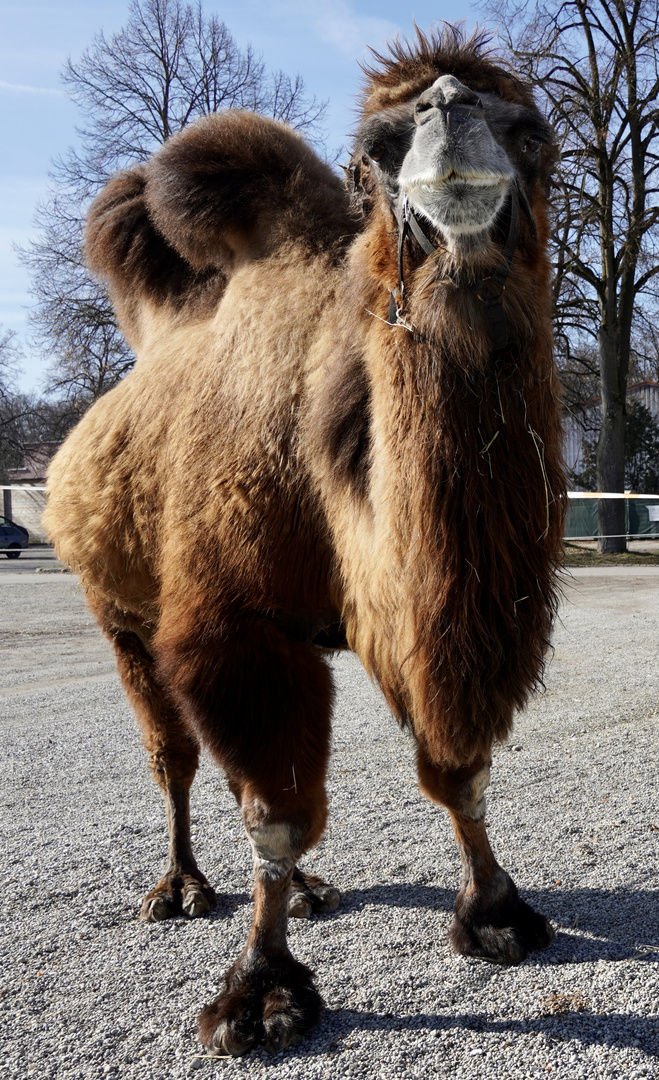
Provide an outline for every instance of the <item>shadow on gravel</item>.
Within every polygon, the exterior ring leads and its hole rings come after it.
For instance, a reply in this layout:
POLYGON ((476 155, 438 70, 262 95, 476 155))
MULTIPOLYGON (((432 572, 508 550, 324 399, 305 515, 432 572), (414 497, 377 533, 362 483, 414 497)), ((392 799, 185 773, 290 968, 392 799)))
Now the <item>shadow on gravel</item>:
POLYGON ((438 910, 452 911, 456 891, 434 886, 411 883, 394 883, 361 889, 348 889, 342 893, 342 900, 339 912, 360 910, 367 906, 377 906, 381 905, 404 908, 427 908, 438 910))
POLYGON ((204 918, 212 921, 225 919, 229 916, 234 914, 237 910, 249 905, 251 902, 251 897, 249 893, 245 892, 239 892, 233 893, 223 892, 220 885, 217 889, 217 899, 215 907, 212 911, 205 915, 204 918))
POLYGON ((438 1034, 457 1029, 485 1033, 515 1036, 543 1033, 550 1040, 561 1042, 578 1039, 582 1044, 618 1048, 627 1047, 642 1050, 649 1054, 659 1054, 659 1024, 656 1018, 614 1013, 597 1014, 586 1011, 550 1016, 537 1015, 518 1019, 492 1019, 482 1015, 446 1015, 425 1013, 399 1017, 344 1008, 325 1011, 312 1045, 297 1047, 297 1056, 314 1056, 320 1052, 334 1051, 340 1053, 346 1049, 344 1041, 351 1031, 421 1031, 438 1034))
MULTIPOLYGON (((552 890, 527 890, 521 890, 522 897, 534 907, 550 918, 560 928, 557 938, 546 954, 536 954, 532 959, 553 963, 584 962, 600 959, 613 961, 631 958, 659 960, 659 890, 600 890, 596 889, 552 890), (596 940, 580 936, 584 933, 596 935, 596 940)), ((344 892, 339 913, 362 910, 366 906, 388 906, 402 908, 422 908, 451 912, 456 891, 417 883, 393 883, 361 889, 349 889, 344 892)))
POLYGON ((659 890, 589 889, 568 890, 524 890, 522 896, 562 929, 549 953, 568 949, 575 956, 563 957, 560 962, 581 962, 599 959, 615 961, 630 958, 659 960, 659 890), (597 940, 581 937, 580 933, 593 934, 597 940))

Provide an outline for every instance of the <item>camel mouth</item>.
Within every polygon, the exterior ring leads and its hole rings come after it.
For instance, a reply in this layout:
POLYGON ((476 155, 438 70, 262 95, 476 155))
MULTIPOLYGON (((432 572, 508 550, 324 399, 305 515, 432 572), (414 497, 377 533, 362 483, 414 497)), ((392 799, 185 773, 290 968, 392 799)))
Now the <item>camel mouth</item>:
POLYGON ((428 174, 407 178, 401 177, 403 189, 409 194, 415 191, 433 193, 441 189, 448 190, 461 187, 465 190, 479 188, 490 190, 498 189, 507 190, 513 178, 512 172, 495 171, 478 169, 459 169, 453 166, 442 173, 428 174))
POLYGON ((505 202, 513 177, 504 173, 459 171, 453 168, 440 177, 424 177, 403 185, 403 190, 413 208, 419 212, 436 228, 448 237, 484 232, 491 226, 505 202))
POLYGON ((471 233, 484 233, 494 222, 504 203, 515 177, 515 171, 503 147, 496 142, 484 121, 473 117, 449 130, 443 117, 438 115, 436 120, 422 124, 417 130, 399 173, 399 187, 415 210, 423 215, 448 239, 471 233))

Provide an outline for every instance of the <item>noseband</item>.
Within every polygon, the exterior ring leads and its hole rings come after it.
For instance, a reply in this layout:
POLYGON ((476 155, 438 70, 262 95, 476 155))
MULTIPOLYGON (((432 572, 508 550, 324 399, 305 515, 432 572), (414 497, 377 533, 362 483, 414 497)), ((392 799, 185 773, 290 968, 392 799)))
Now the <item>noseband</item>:
MULTIPOLYGON (((467 285, 485 306, 487 316, 491 348, 493 352, 502 350, 508 343, 507 321, 503 306, 503 295, 519 237, 520 197, 529 218, 534 234, 537 239, 537 229, 525 194, 517 180, 511 187, 508 198, 509 210, 509 230, 502 253, 503 263, 486 276, 467 285)), ((388 320, 391 325, 396 324, 402 316, 402 307, 404 299, 404 273, 403 260, 405 243, 411 234, 427 255, 432 256, 439 245, 430 238, 424 230, 406 197, 402 201, 400 214, 396 214, 398 229, 398 272, 399 280, 397 292, 391 291, 388 320)), ((455 284, 464 287, 464 282, 452 277, 455 284)))

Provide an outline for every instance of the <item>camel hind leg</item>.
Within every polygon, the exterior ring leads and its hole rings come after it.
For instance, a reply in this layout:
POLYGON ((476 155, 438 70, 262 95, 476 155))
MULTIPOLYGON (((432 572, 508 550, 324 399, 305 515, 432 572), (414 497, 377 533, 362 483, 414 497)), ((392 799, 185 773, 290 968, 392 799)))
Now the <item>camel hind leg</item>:
POLYGON ((451 945, 456 953, 502 963, 520 963, 531 951, 547 948, 554 938, 554 931, 548 920, 522 900, 513 881, 497 862, 489 844, 485 824, 485 790, 488 785, 490 762, 483 760, 463 768, 451 769, 433 761, 424 747, 420 744, 417 755, 417 764, 420 787, 429 798, 444 805, 450 813, 462 862, 462 883, 456 899, 453 924, 450 933, 451 945))
POLYGON ((147 921, 157 921, 183 914, 192 917, 203 916, 215 906, 216 894, 198 867, 192 849, 190 830, 189 791, 198 766, 199 744, 195 737, 187 731, 177 709, 156 677, 155 664, 140 635, 132 629, 125 629, 126 619, 119 613, 92 604, 115 649, 117 664, 124 688, 138 718, 153 775, 165 797, 169 842, 167 862, 162 877, 144 899, 140 916, 147 921))

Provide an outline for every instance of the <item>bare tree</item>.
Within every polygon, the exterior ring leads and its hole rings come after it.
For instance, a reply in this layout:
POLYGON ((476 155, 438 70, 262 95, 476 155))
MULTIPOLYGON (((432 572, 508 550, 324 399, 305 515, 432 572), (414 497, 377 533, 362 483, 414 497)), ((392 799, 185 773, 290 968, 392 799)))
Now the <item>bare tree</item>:
MULTIPOLYGON (((653 282, 659 271, 658 141, 659 45, 659 9, 656 0, 544 0, 536 2, 501 1, 494 9, 512 53, 545 100, 549 117, 562 143, 562 161, 555 184, 556 221, 554 234, 557 347, 560 362, 573 363, 575 357, 597 353, 602 404, 602 423, 597 449, 597 483, 600 490, 624 490, 626 392, 633 352, 634 327, 648 303, 654 307, 653 282)), ((624 506, 620 501, 599 500, 600 551, 624 551, 624 506)))
MULTIPOLYGON (((61 441, 79 417, 77 410, 65 399, 52 401, 38 395, 22 393, 18 388, 18 377, 20 372, 21 350, 16 344, 16 332, 0 329, 0 482, 6 483, 9 478, 9 470, 21 466, 26 446, 33 443, 61 441)), ((11 500, 2 500, 5 504, 11 500)))
POLYGON ((63 73, 64 84, 81 111, 80 149, 72 149, 53 166, 50 197, 37 209, 38 238, 20 253, 31 274, 36 303, 31 319, 33 341, 51 359, 47 387, 50 392, 68 396, 72 408, 79 412, 118 381, 133 364, 132 355, 118 328, 104 288, 88 276, 82 257, 81 239, 86 206, 112 173, 129 164, 145 159, 167 138, 198 116, 229 107, 248 108, 284 121, 317 137, 326 105, 306 95, 302 79, 267 71, 262 59, 250 48, 240 50, 224 23, 204 14, 200 0, 193 6, 180 0, 132 0, 126 27, 108 38, 101 31, 76 63, 69 59, 63 73))
POLYGON ((32 337, 50 359, 46 388, 49 393, 68 398, 73 409, 79 414, 95 399, 114 385, 132 366, 134 358, 118 328, 105 288, 88 274, 83 262, 81 244, 83 223, 82 200, 74 195, 75 188, 62 187, 53 191, 47 204, 38 207, 36 217, 38 237, 21 255, 31 271, 32 291, 36 303, 30 315, 32 337))
POLYGON ((0 329, 0 481, 7 481, 7 470, 19 463, 22 448, 21 435, 29 405, 25 397, 18 392, 17 380, 20 369, 20 352, 15 343, 16 332, 0 329))

